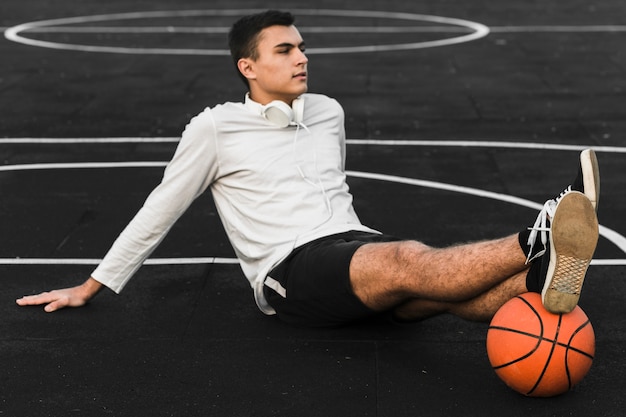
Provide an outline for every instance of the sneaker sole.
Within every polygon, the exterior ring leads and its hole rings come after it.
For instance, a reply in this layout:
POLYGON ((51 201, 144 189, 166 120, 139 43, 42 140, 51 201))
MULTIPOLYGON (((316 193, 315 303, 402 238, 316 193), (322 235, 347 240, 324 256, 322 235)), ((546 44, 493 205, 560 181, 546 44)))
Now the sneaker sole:
POLYGON ((544 286, 542 293, 543 306, 552 313, 570 313, 578 303, 587 269, 592 259, 598 241, 599 231, 597 218, 594 207, 587 196, 579 192, 574 191, 567 194, 559 202, 551 224, 550 243, 551 254, 544 286))
POLYGON ((595 211, 597 212, 598 208, 600 192, 600 179, 599 166, 595 152, 591 149, 586 149, 580 153, 580 161, 583 177, 584 194, 589 198, 595 211))

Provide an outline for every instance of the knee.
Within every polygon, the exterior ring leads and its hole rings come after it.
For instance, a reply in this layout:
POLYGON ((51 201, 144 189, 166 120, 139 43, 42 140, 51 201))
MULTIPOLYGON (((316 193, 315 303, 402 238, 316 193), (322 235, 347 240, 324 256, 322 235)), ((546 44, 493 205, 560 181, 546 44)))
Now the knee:
POLYGON ((411 266, 413 267, 422 262, 423 256, 435 249, 419 241, 402 241, 395 247, 394 257, 394 261, 399 265, 403 267, 411 266))
POLYGON ((392 308, 412 297, 414 292, 412 288, 418 271, 423 268, 419 255, 430 250, 428 246, 416 241, 400 241, 377 244, 362 245, 354 255, 350 264, 350 281, 354 294, 369 307, 376 310, 383 310, 392 308), (420 265, 415 265, 416 260, 420 260, 420 265))
POLYGON ((417 294, 415 292, 417 284, 423 281, 425 273, 430 267, 429 255, 434 249, 418 241, 403 241, 398 243, 390 254, 388 261, 389 269, 389 277, 396 285, 395 290, 399 293, 411 298, 417 294))

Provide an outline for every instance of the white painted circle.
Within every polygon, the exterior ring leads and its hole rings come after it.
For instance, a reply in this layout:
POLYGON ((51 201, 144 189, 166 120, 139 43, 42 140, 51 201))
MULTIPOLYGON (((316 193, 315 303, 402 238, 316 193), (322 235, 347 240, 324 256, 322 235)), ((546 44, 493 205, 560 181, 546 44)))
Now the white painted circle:
MULTIPOLYGON (((4 35, 8 40, 27 45, 46 48, 87 52, 134 54, 181 55, 207 55, 220 56, 229 55, 228 49, 155 48, 122 47, 74 44, 39 40, 26 37, 24 33, 30 31, 57 28, 62 25, 72 25, 123 20, 215 16, 241 16, 262 11, 258 9, 208 9, 210 10, 152 11, 108 14, 63 18, 30 22, 11 27, 5 30, 4 35)), ((466 20, 446 17, 398 12, 321 9, 297 9, 292 11, 296 15, 341 17, 350 18, 374 18, 433 23, 470 32, 457 36, 435 40, 393 44, 311 48, 306 49, 308 54, 364 53, 419 49, 452 45, 476 40, 489 35, 489 28, 482 24, 466 20)), ((175 31, 174 27, 163 28, 163 33, 175 31)), ((218 28, 226 32, 229 28, 218 28)))

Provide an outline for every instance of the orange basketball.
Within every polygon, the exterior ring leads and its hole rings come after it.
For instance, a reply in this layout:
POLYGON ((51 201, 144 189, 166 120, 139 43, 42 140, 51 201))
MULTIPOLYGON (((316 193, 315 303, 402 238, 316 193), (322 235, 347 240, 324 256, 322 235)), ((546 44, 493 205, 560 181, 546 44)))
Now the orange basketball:
POLYGON ((569 390, 583 379, 591 367, 595 351, 595 335, 592 325, 584 311, 578 305, 572 312, 565 314, 552 314, 543 307, 540 295, 535 293, 525 293, 510 300, 497 311, 489 326, 486 343, 489 360, 496 373, 510 388, 524 395, 536 397, 548 397, 561 394, 569 390))

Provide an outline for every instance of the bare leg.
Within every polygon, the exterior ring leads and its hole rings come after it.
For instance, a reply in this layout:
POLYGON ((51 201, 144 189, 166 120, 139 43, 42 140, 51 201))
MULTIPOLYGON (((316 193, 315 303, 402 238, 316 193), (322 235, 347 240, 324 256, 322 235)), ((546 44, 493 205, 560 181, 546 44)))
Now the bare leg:
POLYGON ((526 283, 526 271, 524 271, 501 283, 484 293, 470 300, 461 302, 445 302, 422 299, 416 299, 410 300, 394 309, 394 316, 401 321, 416 321, 444 313, 449 313, 467 320, 478 321, 489 321, 500 307, 514 296, 527 292, 526 283))
POLYGON ((505 238, 450 247, 442 249, 432 248, 415 241, 409 241, 367 244, 358 249, 354 255, 350 267, 350 277, 353 289, 357 297, 372 309, 380 311, 391 309, 414 299, 422 299, 440 302, 455 303, 471 300, 526 269, 525 256, 519 245, 517 234, 505 238))

